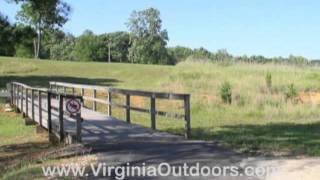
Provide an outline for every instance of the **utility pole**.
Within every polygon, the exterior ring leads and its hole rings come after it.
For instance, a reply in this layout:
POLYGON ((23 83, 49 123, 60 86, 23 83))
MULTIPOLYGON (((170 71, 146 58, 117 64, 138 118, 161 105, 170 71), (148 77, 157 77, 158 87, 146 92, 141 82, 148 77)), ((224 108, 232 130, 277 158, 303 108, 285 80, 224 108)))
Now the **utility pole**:
POLYGON ((110 48, 111 44, 109 40, 108 47, 108 62, 111 63, 111 55, 110 48))

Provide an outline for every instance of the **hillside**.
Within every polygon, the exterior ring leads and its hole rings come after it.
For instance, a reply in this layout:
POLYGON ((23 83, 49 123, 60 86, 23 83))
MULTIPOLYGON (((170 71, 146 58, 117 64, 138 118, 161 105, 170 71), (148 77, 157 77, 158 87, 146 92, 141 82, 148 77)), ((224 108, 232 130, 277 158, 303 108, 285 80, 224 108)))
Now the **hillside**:
MULTIPOLYGON (((18 81, 37 86, 48 86, 48 81, 60 81, 89 84, 106 85, 133 89, 191 93, 191 108, 192 134, 195 139, 217 140, 224 145, 231 146, 240 151, 256 153, 258 152, 267 153, 280 152, 294 154, 320 155, 319 146, 320 135, 319 131, 320 125, 319 115, 320 111, 318 105, 320 101, 318 90, 320 90, 320 69, 309 67, 301 67, 267 64, 222 64, 185 62, 174 66, 146 65, 111 63, 95 63, 20 59, 14 58, 0 57, 0 82, 1 88, 5 88, 5 83, 12 81, 18 81), (232 89, 232 105, 223 103, 219 94, 219 88, 224 81, 230 82, 232 89), (271 91, 266 87, 266 73, 272 74, 272 84, 271 91), (284 98, 294 91, 298 94, 289 99, 284 98), (291 83, 293 88, 289 88, 291 83)), ((183 123, 159 118, 159 129, 176 133, 181 133, 183 129, 183 123)), ((149 125, 149 121, 143 118, 134 118, 133 122, 138 124, 149 125)))

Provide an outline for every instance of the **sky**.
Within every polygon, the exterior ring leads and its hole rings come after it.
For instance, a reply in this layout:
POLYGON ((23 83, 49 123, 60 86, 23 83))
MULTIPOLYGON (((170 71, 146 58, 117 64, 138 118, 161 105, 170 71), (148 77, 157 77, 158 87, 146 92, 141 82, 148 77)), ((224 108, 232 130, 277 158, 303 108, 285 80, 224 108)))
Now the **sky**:
MULTIPOLYGON (((126 31, 128 30, 125 24, 133 10, 142 10, 146 8, 153 7, 159 9, 161 13, 161 18, 163 22, 162 27, 168 31, 169 37, 169 41, 168 46, 174 46, 179 45, 194 48, 203 47, 211 51, 215 51, 219 49, 226 49, 231 53, 235 55, 263 55, 269 57, 277 56, 300 55, 312 59, 320 59, 320 15, 319 10, 320 4, 320 0, 63 0, 71 5, 72 9, 70 19, 63 28, 64 31, 78 36, 88 28, 97 34, 116 31, 126 31)), ((0 12, 8 16, 11 22, 15 22, 15 15, 19 7, 13 4, 9 4, 4 0, 0 0, 0 12)))

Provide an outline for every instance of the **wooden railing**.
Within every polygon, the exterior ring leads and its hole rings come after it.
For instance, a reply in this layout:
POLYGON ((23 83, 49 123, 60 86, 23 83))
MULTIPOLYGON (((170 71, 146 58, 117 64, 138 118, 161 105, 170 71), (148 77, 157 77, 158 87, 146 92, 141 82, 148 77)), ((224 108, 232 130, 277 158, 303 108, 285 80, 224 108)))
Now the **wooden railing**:
POLYGON ((11 106, 15 108, 17 112, 21 112, 24 118, 33 122, 38 123, 40 127, 47 129, 49 134, 49 139, 53 135, 57 136, 61 142, 65 140, 65 135, 69 133, 65 131, 64 122, 66 117, 63 115, 67 114, 69 115, 69 118, 74 119, 76 122, 75 133, 75 142, 81 142, 81 114, 79 113, 75 115, 68 114, 68 113, 68 112, 64 110, 64 100, 69 99, 77 99, 82 101, 82 97, 68 94, 60 94, 56 92, 53 92, 47 89, 40 88, 36 88, 17 82, 12 82, 7 84, 8 90, 10 93, 10 102, 11 106), (59 128, 55 130, 51 127, 53 127, 52 117, 54 116, 52 111, 56 111, 58 114, 58 124, 54 124, 59 128), (52 101, 53 97, 58 99, 54 104, 52 101), (46 113, 46 119, 43 115, 43 113, 46 113), (36 117, 36 110, 38 115, 36 119, 36 117), (31 108, 31 115, 30 113, 29 108, 31 108))
POLYGON ((190 109, 190 95, 188 94, 167 93, 161 92, 156 92, 133 90, 123 89, 104 86, 87 85, 59 82, 50 82, 50 89, 58 93, 66 93, 70 91, 73 95, 78 91, 84 100, 92 102, 92 109, 97 112, 97 103, 105 104, 108 110, 107 112, 108 116, 112 116, 112 107, 124 108, 126 111, 126 120, 129 124, 131 122, 131 118, 130 111, 136 111, 150 114, 151 124, 151 129, 156 129, 156 115, 175 118, 180 119, 184 119, 185 123, 185 138, 191 138, 190 109), (183 101, 184 114, 175 113, 171 112, 166 112, 157 110, 156 105, 156 99, 178 100, 183 101), (131 96, 138 96, 150 98, 150 109, 141 108, 132 106, 131 96), (114 94, 123 95, 125 98, 125 104, 116 103, 112 101, 112 95, 114 94), (97 91, 101 91, 107 94, 106 99, 102 99, 97 97, 97 91), (85 91, 89 90, 93 91, 92 96, 85 96, 85 91))

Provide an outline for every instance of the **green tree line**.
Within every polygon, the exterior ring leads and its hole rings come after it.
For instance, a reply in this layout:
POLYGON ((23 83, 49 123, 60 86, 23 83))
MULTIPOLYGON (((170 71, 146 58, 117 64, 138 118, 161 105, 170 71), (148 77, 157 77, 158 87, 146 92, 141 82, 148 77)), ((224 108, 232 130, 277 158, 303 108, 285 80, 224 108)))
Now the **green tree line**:
POLYGON ((194 49, 182 46, 170 47, 166 47, 169 40, 168 31, 163 29, 159 10, 152 8, 139 11, 133 11, 125 24, 128 28, 128 32, 122 31, 100 34, 95 34, 91 31, 87 30, 81 35, 76 37, 71 34, 63 32, 61 28, 69 19, 71 8, 68 4, 60 0, 9 0, 9 3, 19 3, 21 7, 16 16, 17 21, 15 24, 11 24, 6 16, 0 13, 0 56, 10 56, 59 60, 84 61, 119 62, 150 64, 169 64, 173 65, 186 60, 216 62, 274 63, 284 63, 300 65, 313 63, 306 58, 299 56, 280 57, 268 58, 260 55, 246 56, 233 56, 224 49, 212 52, 202 47, 194 49))

